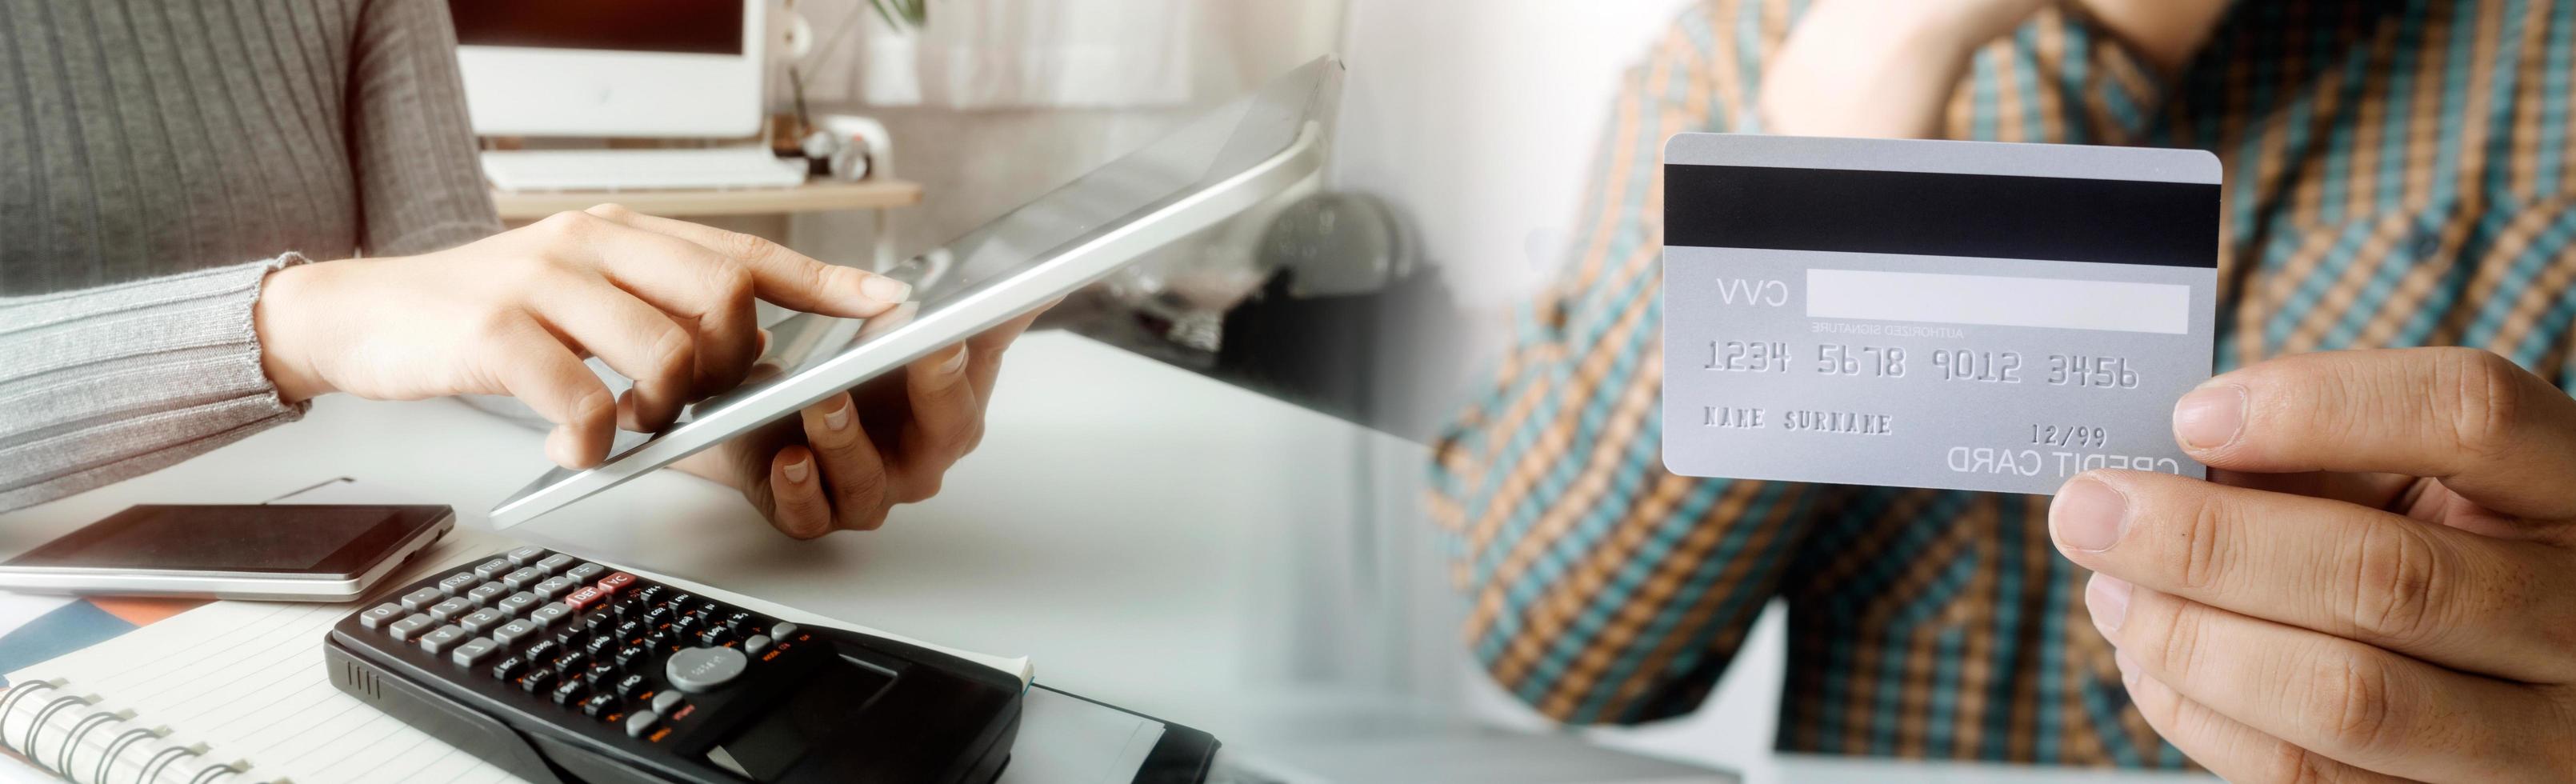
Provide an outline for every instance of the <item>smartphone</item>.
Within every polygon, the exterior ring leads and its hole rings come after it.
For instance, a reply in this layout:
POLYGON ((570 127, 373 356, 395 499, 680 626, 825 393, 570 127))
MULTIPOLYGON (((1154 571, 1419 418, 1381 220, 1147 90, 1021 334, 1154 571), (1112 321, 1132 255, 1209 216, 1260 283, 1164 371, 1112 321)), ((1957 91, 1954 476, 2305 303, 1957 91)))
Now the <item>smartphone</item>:
POLYGON ((330 602, 355 600, 409 557, 425 549, 454 526, 454 511, 448 506, 280 505, 137 505, 0 564, 0 589, 34 593, 330 602))

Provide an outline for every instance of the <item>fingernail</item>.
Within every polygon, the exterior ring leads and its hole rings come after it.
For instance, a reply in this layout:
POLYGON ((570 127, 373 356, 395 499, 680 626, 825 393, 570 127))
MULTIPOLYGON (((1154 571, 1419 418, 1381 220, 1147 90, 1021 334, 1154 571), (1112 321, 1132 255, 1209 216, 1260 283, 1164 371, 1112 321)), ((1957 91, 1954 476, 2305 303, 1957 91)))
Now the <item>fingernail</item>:
POLYGON ((784 467, 783 474, 791 483, 802 484, 810 474, 811 468, 811 458, 805 458, 784 467))
POLYGON ((2176 435, 2191 449, 2212 449, 2224 446, 2235 440, 2242 428, 2247 393, 2244 387, 2237 385, 2200 388, 2188 394, 2178 402, 2173 414, 2173 424, 2176 435))
POLYGON ((846 429, 851 419, 852 403, 848 397, 844 396, 838 400, 837 406, 823 414, 824 422, 829 429, 836 431, 846 429))
POLYGON ((2087 477, 2079 477, 2062 487, 2051 503, 2049 517, 2052 533, 2060 545, 2079 551, 2098 552, 2109 549, 2118 542, 2125 517, 2126 499, 2122 494, 2101 481, 2087 477))
POLYGON ((772 344, 774 336, 770 330, 764 329, 757 329, 759 340, 756 356, 761 357, 766 357, 772 344))
POLYGON ((872 274, 866 274, 861 285, 862 292, 872 298, 886 303, 899 303, 908 300, 912 286, 894 278, 872 274))
POLYGON ((2093 622, 2106 636, 2118 630, 2124 621, 2133 586, 2119 578, 2097 573, 2089 581, 2085 597, 2085 601, 2093 622))
POLYGON ((963 369, 968 358, 969 348, 961 345, 954 351, 953 355, 941 364, 938 369, 943 374, 954 374, 963 369))

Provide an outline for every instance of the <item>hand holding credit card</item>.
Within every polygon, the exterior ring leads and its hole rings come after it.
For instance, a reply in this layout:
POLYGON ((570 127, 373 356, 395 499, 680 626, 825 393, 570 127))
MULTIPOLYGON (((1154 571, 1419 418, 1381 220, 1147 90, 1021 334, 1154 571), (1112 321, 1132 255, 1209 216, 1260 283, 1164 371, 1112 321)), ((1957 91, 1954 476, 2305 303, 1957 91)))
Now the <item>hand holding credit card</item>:
POLYGON ((1681 134, 1665 149, 1663 459, 1669 471, 1694 476, 2047 494, 2086 469, 2121 468, 2203 477, 2206 469, 2181 451, 2168 424, 2175 400, 2210 376, 2214 343, 2220 166, 2202 151, 2053 145, 1681 134))

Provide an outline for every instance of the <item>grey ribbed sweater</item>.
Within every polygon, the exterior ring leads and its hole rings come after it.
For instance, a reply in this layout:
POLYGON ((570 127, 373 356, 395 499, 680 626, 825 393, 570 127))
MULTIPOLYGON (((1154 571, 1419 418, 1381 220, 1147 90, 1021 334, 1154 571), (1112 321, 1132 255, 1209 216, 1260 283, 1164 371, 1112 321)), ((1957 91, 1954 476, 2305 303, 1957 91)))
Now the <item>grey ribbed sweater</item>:
POLYGON ((263 374, 250 316, 266 271, 297 260, 419 253, 479 238, 499 228, 478 174, 455 66, 453 34, 441 0, 0 0, 0 511, 32 504, 162 467, 297 417, 263 374))

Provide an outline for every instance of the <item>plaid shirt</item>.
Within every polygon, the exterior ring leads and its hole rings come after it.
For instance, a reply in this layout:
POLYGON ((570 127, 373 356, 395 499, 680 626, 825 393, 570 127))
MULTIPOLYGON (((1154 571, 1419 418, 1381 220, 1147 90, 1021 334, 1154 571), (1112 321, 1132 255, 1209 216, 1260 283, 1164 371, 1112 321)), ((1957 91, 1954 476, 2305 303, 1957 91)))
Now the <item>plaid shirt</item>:
MULTIPOLYGON (((1431 509, 1452 536, 1455 576, 1471 598, 1468 645, 1502 687, 1549 715, 1569 722, 1640 722, 1686 713, 1703 700, 1769 598, 1788 602, 1790 649, 1777 747, 1792 751, 2141 767, 2185 766, 2135 711, 2079 597, 2086 575, 2049 546, 2045 497, 1683 478, 1659 463, 1661 141, 1679 131, 1752 131, 1760 70, 1806 3, 1781 0, 1706 0, 1674 23, 1617 98, 1568 270, 1521 316, 1495 386, 1461 416, 1437 450, 1431 509)), ((2566 386, 2576 301, 2570 105, 2576 92, 2576 0, 2442 1, 2245 0, 2182 74, 2162 75, 2074 10, 2052 10, 1977 53, 1945 116, 1946 136, 1961 139, 2193 147, 2214 151, 2226 165, 2217 362, 2227 369, 2278 355, 2350 347, 2461 345, 2489 348, 2566 386)))

